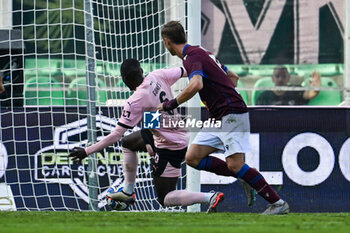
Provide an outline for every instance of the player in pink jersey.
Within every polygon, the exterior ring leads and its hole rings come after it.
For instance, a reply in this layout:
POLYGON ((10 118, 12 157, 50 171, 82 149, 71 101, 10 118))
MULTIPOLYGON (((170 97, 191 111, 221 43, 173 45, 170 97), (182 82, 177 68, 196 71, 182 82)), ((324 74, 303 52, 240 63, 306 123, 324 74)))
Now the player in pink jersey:
MULTIPOLYGON (((135 181, 137 172, 138 158, 136 151, 148 151, 152 158, 153 177, 158 198, 159 204, 167 206, 186 206, 198 203, 204 203, 209 204, 208 212, 215 212, 218 204, 224 199, 224 194, 219 192, 213 193, 190 192, 186 190, 176 190, 176 186, 178 178, 181 174, 181 164, 186 154, 189 137, 187 130, 183 128, 162 128, 157 129, 143 129, 127 136, 122 139, 122 151, 124 155, 123 165, 124 177, 123 191, 115 196, 119 201, 134 202, 134 195, 135 181)), ((162 69, 151 72, 144 79, 142 70, 138 61, 134 59, 126 59, 121 66, 121 73, 124 83, 132 90, 136 90, 133 95, 129 98, 124 106, 122 114, 114 131, 99 142, 86 148, 76 148, 68 155, 74 160, 81 160, 93 153, 100 151, 109 146, 119 141, 127 129, 132 129, 142 120, 144 112, 155 111, 159 104, 173 98, 170 86, 185 74, 183 68, 162 69)), ((176 115, 177 110, 166 112, 162 112, 163 115, 176 115)))
POLYGON ((266 181, 260 172, 245 163, 245 155, 250 149, 249 134, 250 136, 250 128, 249 115, 247 107, 239 93, 235 89, 239 77, 225 66, 221 64, 217 58, 212 54, 199 46, 188 45, 184 29, 180 23, 172 20, 163 26, 161 33, 165 46, 173 56, 178 56, 182 61, 190 80, 188 86, 175 98, 161 104, 158 109, 168 111, 176 108, 181 104, 192 98, 198 92, 201 99, 206 106, 209 112, 209 117, 222 122, 222 129, 201 130, 197 135, 186 154, 186 163, 191 166, 200 170, 204 170, 221 175, 232 176, 242 179, 258 192, 270 204, 263 214, 285 214, 289 213, 289 206, 287 202, 283 200, 279 196, 266 181), (226 162, 209 155, 219 151, 225 154, 226 162))

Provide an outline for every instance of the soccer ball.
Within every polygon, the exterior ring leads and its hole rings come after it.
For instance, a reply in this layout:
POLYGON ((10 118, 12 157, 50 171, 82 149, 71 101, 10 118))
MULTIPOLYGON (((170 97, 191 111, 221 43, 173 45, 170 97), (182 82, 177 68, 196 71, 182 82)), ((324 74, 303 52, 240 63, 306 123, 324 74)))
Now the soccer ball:
POLYGON ((113 210, 122 211, 128 209, 129 206, 135 203, 135 194, 131 195, 128 195, 123 192, 123 186, 115 187, 111 186, 107 191, 107 193, 106 197, 107 203, 113 210))

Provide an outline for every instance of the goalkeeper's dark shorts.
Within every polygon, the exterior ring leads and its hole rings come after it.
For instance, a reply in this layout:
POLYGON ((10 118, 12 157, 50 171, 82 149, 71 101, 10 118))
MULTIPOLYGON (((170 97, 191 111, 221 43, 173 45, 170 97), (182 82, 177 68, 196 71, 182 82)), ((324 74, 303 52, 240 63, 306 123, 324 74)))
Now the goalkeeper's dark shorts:
POLYGON ((179 177, 181 174, 181 165, 184 160, 187 148, 180 150, 172 150, 156 148, 155 146, 152 132, 148 129, 141 129, 141 135, 145 144, 149 144, 152 148, 156 155, 151 156, 151 163, 153 171, 153 176, 158 177, 179 177))

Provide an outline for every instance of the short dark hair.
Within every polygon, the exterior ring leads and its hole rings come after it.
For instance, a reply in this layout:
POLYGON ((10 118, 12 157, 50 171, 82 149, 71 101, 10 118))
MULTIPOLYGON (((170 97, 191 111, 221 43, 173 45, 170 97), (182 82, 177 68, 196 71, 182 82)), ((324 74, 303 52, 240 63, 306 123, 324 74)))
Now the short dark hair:
POLYGON ((137 80, 143 79, 143 76, 142 69, 138 60, 134 59, 130 58, 132 59, 128 59, 124 60, 121 66, 121 75, 123 80, 125 84, 136 81, 137 80))
POLYGON ((174 43, 177 44, 183 44, 187 42, 186 37, 186 35, 183 27, 180 22, 176 21, 170 21, 163 26, 161 32, 161 36, 169 39, 174 43))
POLYGON ((284 70, 288 71, 287 67, 283 65, 277 65, 279 66, 275 66, 274 69, 275 70, 284 70))
POLYGON ((128 59, 124 60, 121 66, 121 75, 123 78, 127 76, 129 76, 133 73, 136 73, 140 71, 140 64, 138 60, 134 59, 130 58, 132 59, 128 59))
POLYGON ((274 68, 272 78, 276 78, 279 77, 279 78, 283 77, 285 79, 290 78, 290 75, 288 71, 287 67, 286 67, 282 65, 281 66, 277 66, 274 68))

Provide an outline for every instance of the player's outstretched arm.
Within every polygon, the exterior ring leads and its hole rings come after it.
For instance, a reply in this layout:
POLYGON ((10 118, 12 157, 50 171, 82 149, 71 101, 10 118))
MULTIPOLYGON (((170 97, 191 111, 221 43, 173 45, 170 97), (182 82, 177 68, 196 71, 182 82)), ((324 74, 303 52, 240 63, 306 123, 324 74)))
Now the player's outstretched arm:
POLYGON ((80 147, 74 147, 73 150, 68 156, 69 157, 74 161, 76 161, 81 162, 83 159, 87 157, 87 155, 85 149, 80 147))
POLYGON ((190 99, 198 92, 203 88, 203 83, 202 76, 200 75, 194 75, 191 79, 188 85, 176 98, 179 104, 179 105, 185 102, 190 99))
POLYGON ((200 75, 194 75, 187 86, 176 98, 169 101, 163 103, 158 106, 157 110, 164 111, 168 111, 176 108, 181 104, 192 98, 195 94, 203 88, 203 83, 202 76, 200 75))
POLYGON ((118 142, 127 129, 121 126, 117 125, 117 126, 113 132, 112 132, 106 137, 102 140, 86 148, 75 147, 72 152, 67 156, 71 158, 73 159, 71 160, 78 160, 79 162, 86 157, 91 154, 96 152, 101 151, 105 148, 118 142))

